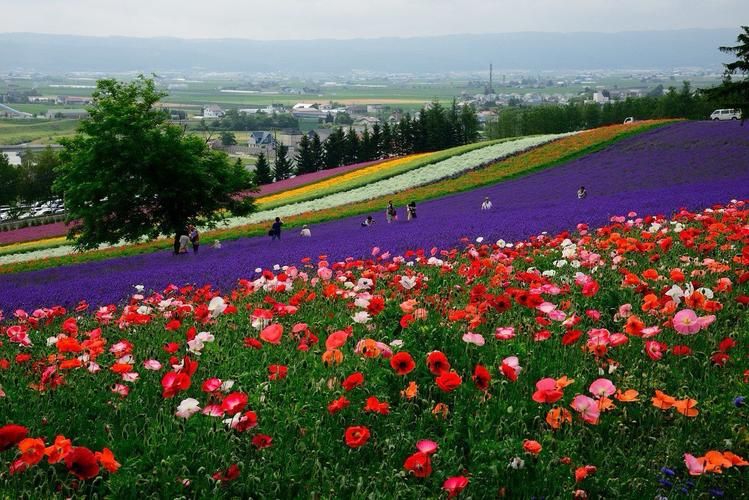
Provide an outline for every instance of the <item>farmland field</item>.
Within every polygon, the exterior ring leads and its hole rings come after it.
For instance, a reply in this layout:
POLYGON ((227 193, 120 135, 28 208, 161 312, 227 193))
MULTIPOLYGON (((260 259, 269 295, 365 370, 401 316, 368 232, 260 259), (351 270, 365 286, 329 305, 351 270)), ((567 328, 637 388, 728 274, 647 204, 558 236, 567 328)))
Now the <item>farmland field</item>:
POLYGON ((743 497, 748 480, 749 308, 749 132, 736 123, 680 122, 645 130, 563 162, 572 144, 596 144, 586 136, 566 138, 491 165, 393 196, 435 195, 417 206, 418 218, 386 223, 378 210, 374 227, 359 227, 360 215, 313 225, 311 239, 286 231, 280 241, 248 237, 179 257, 160 252, 0 276, 0 334, 0 460, 10 471, 0 475, 0 493, 6 496, 63 497, 370 498, 600 498, 743 497), (510 179, 504 176, 533 162, 547 167, 510 179), (490 210, 479 209, 486 196, 494 203, 490 210), (588 197, 576 197, 578 186, 586 185, 588 197))
POLYGON ((63 120, 44 121, 8 120, 0 121, 0 144, 10 145, 30 142, 44 144, 54 144, 60 137, 65 136, 73 135, 78 125, 78 120, 67 119, 63 120))

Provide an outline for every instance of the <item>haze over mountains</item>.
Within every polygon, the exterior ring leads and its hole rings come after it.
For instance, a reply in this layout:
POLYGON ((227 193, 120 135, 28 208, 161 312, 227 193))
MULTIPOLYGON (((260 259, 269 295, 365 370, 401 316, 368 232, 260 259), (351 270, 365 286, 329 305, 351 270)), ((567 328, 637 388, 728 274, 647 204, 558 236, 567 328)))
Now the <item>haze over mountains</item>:
POLYGON ((718 50, 719 45, 731 45, 737 34, 736 29, 692 29, 688 30, 605 33, 508 33, 477 35, 454 35, 434 37, 291 41, 262 41, 238 39, 203 39, 96 37, 23 33, 0 33, 0 71, 35 71, 48 72, 99 71, 103 72, 152 71, 282 72, 294 73, 343 72, 354 70, 413 73, 481 70, 493 61, 495 69, 538 70, 632 69, 660 69, 684 67, 719 68, 725 58, 718 50))

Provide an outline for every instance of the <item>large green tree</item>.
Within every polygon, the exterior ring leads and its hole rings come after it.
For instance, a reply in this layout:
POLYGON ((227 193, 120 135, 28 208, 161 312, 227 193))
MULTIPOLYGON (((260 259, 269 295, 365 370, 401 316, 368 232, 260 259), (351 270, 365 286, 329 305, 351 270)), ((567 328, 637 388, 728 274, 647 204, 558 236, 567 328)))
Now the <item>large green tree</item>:
POLYGON ((302 174, 315 172, 317 169, 317 162, 312 149, 312 142, 306 134, 301 138, 296 155, 296 170, 297 174, 302 174))
POLYGON ((52 188, 57 175, 56 171, 60 163, 59 156, 56 152, 49 147, 35 154, 30 151, 25 152, 22 158, 22 164, 19 170, 20 175, 20 179, 18 191, 22 199, 28 202, 48 200, 53 197, 52 188))
POLYGON ((741 26, 742 31, 737 37, 737 46, 723 46, 719 48, 720 51, 735 56, 737 60, 723 65, 725 68, 723 81, 721 85, 707 91, 709 96, 742 111, 742 125, 749 116, 749 26, 741 26), (741 76, 741 80, 734 80, 733 76, 741 76))
POLYGON ((254 207, 252 198, 239 196, 235 193, 252 188, 251 175, 243 168, 232 163, 225 154, 211 150, 201 137, 186 134, 183 128, 170 123, 167 114, 156 106, 164 94, 156 90, 153 80, 141 77, 131 82, 122 82, 112 79, 98 80, 89 111, 90 118, 83 121, 74 137, 61 140, 63 147, 55 188, 65 198, 67 221, 74 222, 68 235, 80 249, 94 248, 101 243, 133 242, 145 237, 154 238, 161 234, 181 234, 187 224, 193 223, 212 227, 229 212, 238 215, 249 214, 254 207))
POLYGON ((255 175, 254 180, 257 185, 262 185, 269 184, 273 182, 273 178, 270 166, 264 153, 261 152, 258 156, 257 161, 255 165, 255 175))
POLYGON ((293 170, 292 164, 288 156, 289 147, 279 143, 276 147, 276 157, 274 163, 273 173, 276 181, 284 180, 292 176, 293 170))
POLYGON ((6 155, 0 153, 0 205, 7 205, 15 203, 18 197, 18 193, 20 173, 18 168, 10 164, 6 155))

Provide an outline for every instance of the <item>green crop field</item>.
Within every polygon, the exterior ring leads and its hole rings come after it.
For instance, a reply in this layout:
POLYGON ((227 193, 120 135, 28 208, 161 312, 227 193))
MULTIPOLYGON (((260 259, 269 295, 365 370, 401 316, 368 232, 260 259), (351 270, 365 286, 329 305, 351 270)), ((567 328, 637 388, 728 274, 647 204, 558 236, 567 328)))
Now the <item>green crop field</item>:
POLYGON ((72 135, 76 130, 79 120, 56 120, 50 121, 28 120, 4 120, 0 121, 0 144, 18 144, 30 142, 38 143, 42 144, 55 143, 60 137, 72 135))

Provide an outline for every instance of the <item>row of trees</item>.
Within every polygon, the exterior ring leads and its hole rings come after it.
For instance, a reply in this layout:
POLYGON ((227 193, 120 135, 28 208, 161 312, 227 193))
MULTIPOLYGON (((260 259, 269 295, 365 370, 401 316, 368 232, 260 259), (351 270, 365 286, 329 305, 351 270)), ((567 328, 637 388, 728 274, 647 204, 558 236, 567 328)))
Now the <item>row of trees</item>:
POLYGON ((487 126, 487 135, 491 138, 511 137, 531 134, 567 132, 618 123, 631 116, 638 120, 664 118, 706 119, 714 109, 728 105, 720 99, 716 99, 705 92, 694 92, 689 82, 684 82, 680 90, 672 87, 662 94, 623 100, 604 104, 575 102, 564 105, 546 105, 531 107, 511 107, 500 112, 498 119, 487 126))
POLYGON ((22 202, 30 203, 37 201, 49 200, 53 197, 52 186, 57 176, 56 169, 60 163, 58 154, 50 148, 37 153, 27 151, 21 154, 21 165, 17 166, 11 165, 5 155, 0 153, 0 205, 12 205, 22 202))
POLYGON ((350 164, 370 161, 392 156, 440 150, 477 141, 479 134, 479 124, 475 109, 469 106, 459 107, 455 101, 448 109, 436 101, 413 117, 408 113, 396 124, 373 125, 371 132, 366 126, 361 135, 351 127, 347 132, 337 127, 325 141, 321 141, 317 134, 304 135, 299 144, 294 167, 288 159, 288 147, 281 145, 276 146, 276 158, 272 170, 263 154, 257 161, 255 181, 260 185, 288 178, 295 174, 309 173, 350 164))

